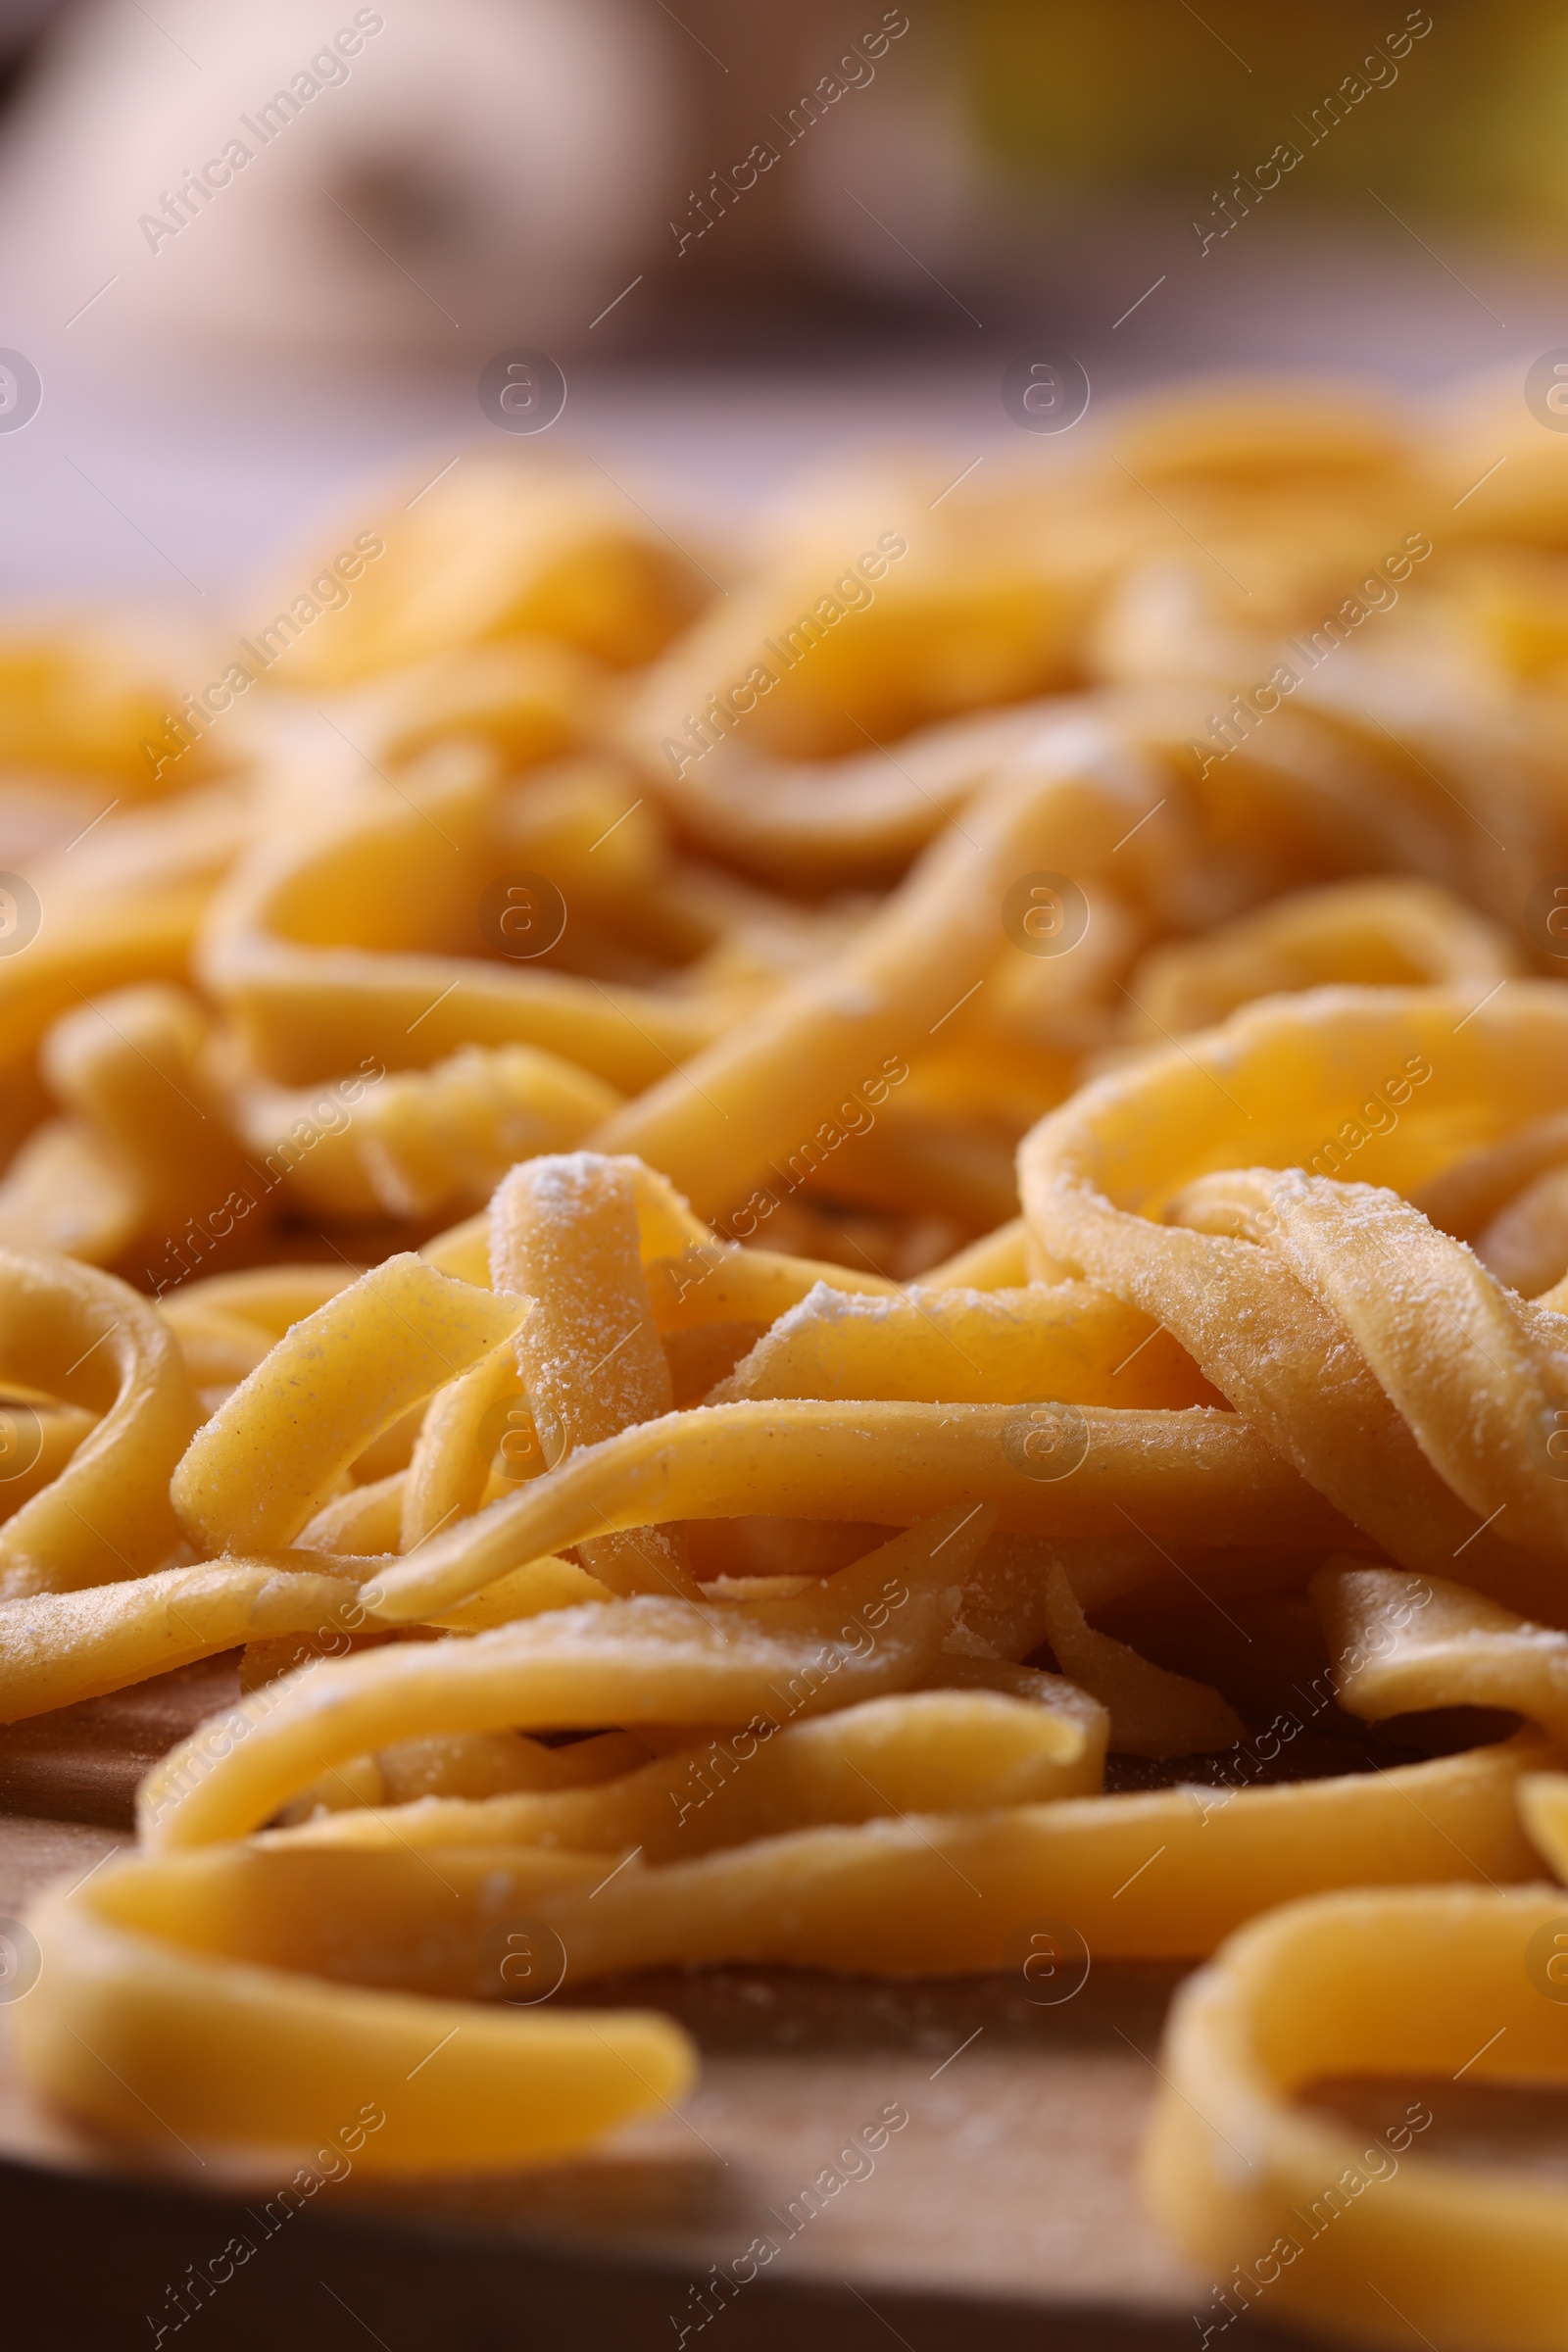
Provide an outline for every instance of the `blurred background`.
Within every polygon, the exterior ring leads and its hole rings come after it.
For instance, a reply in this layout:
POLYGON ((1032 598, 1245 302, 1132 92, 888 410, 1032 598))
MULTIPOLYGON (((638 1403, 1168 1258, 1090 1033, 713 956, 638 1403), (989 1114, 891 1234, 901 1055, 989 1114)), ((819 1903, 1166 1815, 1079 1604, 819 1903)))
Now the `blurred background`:
POLYGON ((1564 340, 1568 17, 1533 0, 1443 0, 1437 11, 1338 0, 1296 11, 1247 0, 1102 0, 1093 8, 1028 0, 388 0, 373 9, 318 0, 2 0, 0 20, 0 341, 38 370, 42 405, 26 429, 0 433, 0 594, 24 598, 140 593, 206 622, 214 601, 394 462, 436 468, 492 427, 475 395, 484 362, 517 347, 548 352, 569 388, 552 442, 612 453, 696 514, 710 496, 758 498, 814 455, 888 436, 951 442, 958 461, 1013 430, 999 393, 1006 362, 1029 345, 1069 351, 1101 400, 1148 380, 1236 367, 1367 373, 1425 390, 1473 372, 1516 370, 1564 340))
MULTIPOLYGON (((1296 631, 1368 622, 1266 738, 1278 745, 1315 701, 1336 770, 1437 798, 1416 845, 1335 817, 1291 857, 1158 853, 1153 914, 1101 919, 1091 952, 967 1015, 1006 1075, 989 1095, 958 1027, 931 1051, 963 1084, 904 1107, 794 1246, 873 1250, 915 1271, 1012 1214, 1017 1136, 1093 1066, 1148 1042, 1082 992, 1183 938, 1312 879, 1412 869, 1507 931, 1487 953, 1558 960, 1531 892, 1568 886, 1558 827, 1568 745, 1568 17, 1525 0, 1325 0, 1311 12, 1228 0, 0 0, 0 1229, 162 1280, 145 1185, 88 1098, 167 1066, 187 1104, 212 1081, 222 1132, 264 1153, 294 1117, 286 1092, 381 1056, 444 1134, 459 1094, 532 1084, 490 1059, 422 1081, 472 1047, 550 1041, 523 989, 490 1026, 451 982, 374 1027, 282 1035, 238 1003, 278 941, 235 907, 276 845, 378 777, 406 812, 400 770, 476 734, 512 781, 435 889, 421 829, 398 899, 332 884, 309 945, 511 959, 482 913, 491 882, 532 873, 579 910, 538 953, 551 974, 640 993, 589 1075, 635 1096, 792 974, 830 956, 1042 699, 1108 683, 1158 699, 1181 758, 1248 821, 1254 791, 1226 717, 1296 631), (722 752, 702 719, 810 609, 823 644, 722 752), (94 993, 129 981, 151 989, 110 1018, 94 993), (689 897, 662 928, 647 909, 675 876, 689 897), (839 1234, 845 1202, 884 1221, 839 1234)), ((357 1136, 347 1177, 292 1172, 276 1247, 332 1249, 309 1220, 349 1220, 367 1261, 480 1204, 519 1147, 492 1121, 468 1159, 413 1178, 357 1136)))

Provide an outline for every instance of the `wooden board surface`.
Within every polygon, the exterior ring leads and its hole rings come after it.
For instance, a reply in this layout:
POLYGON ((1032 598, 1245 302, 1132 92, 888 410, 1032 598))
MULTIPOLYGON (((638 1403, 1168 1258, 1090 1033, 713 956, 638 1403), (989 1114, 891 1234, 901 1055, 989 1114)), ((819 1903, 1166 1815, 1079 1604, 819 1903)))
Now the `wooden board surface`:
MULTIPOLYGON (((32 2099, 12 2064, 0 2009, 0 2304, 21 2344, 95 2352, 112 2343, 211 2340, 239 2352, 380 2342, 384 2352, 645 2352, 715 2341, 716 2352, 886 2352, 892 2339, 913 2352, 1187 2352, 1212 2313, 1212 2285, 1166 2245, 1142 2209, 1135 2177, 1165 2010, 1180 1969, 1098 1967, 1068 1999, 1049 2001, 1019 1977, 895 1983, 756 1968, 654 1972, 589 1986, 573 1997, 582 2006, 658 2005, 683 2020, 702 2047, 702 2078, 689 2099, 579 2162, 498 2178, 372 2184, 348 2172, 285 2219, 276 2199, 293 2168, 226 2169, 175 2141, 130 2153, 106 2149, 32 2099), (760 2242, 777 2250, 722 2303, 711 2278, 760 2242), (240 2245, 244 2258, 208 2305, 189 2282, 240 2245), (868 2159, 862 2135, 890 2114, 906 2117, 868 2159)), ((0 1932, 54 1879, 79 1880, 128 1844, 133 1788, 150 1761, 238 1690, 230 1658, 0 1732, 0 1932)), ((1568 2180, 1568 2094, 1505 2089, 1459 2082, 1324 2085, 1316 2096, 1372 2134, 1417 2091, 1435 2118, 1426 2152, 1568 2180)), ((1226 2329, 1227 2343, 1287 2352, 1297 2340, 1263 2310, 1226 2329)))
MULTIPOLYGON (((1190 2346, 1210 2287, 1162 2241, 1142 2212, 1134 2176, 1164 2010, 1178 1970, 1098 1969, 1068 2001, 1039 2002, 1021 1978, 894 1984, 760 1969, 659 1973, 587 1988, 579 2001, 659 2003, 687 2023, 703 2047, 703 2076, 690 2099, 581 2162, 494 2180, 370 2186, 352 2176, 324 2185, 289 2236, 328 2281, 376 2243, 380 2264, 343 2288, 359 2319, 394 2352, 421 2343, 677 2345, 722 2327, 722 2347, 800 2340, 789 2312, 823 2344, 954 2343, 1019 2344, 1190 2346), (478 2252, 530 2298, 536 2321, 525 2337, 487 2333, 478 2252), (705 2324, 699 2284, 761 2238, 778 2248, 751 2284, 705 2324), (891 2109, 908 2116, 874 2158, 842 2156, 852 2137, 891 2109), (816 2210, 803 2192, 829 2171, 844 2181, 816 2210), (554 2280, 564 2298, 559 2324, 544 2319, 554 2280), (389 2277, 411 2271, 388 2304, 389 2277)), ((118 2160, 34 2102, 17 2078, 0 2033, 0 2216, 24 2204, 37 2217, 34 2249, 138 2218, 122 2265, 140 2341, 180 2309, 140 2279, 137 2262, 165 2241, 199 2264, 226 2242, 213 2197, 238 2197, 257 2250, 225 2300, 222 2340, 243 2345, 305 2257, 283 2258, 255 2218, 281 2181, 198 2168, 180 2144, 118 2160)), ((15 1917, 51 1878, 84 1874, 128 1839, 129 1793, 148 1761, 234 1690, 232 1664, 220 1662, 1 1735, 0 1918, 15 1917)), ((289 2328, 321 2324, 323 2344, 354 2341, 355 2328, 311 2287, 289 2328)), ((127 2316, 116 2303, 82 2305, 79 2341, 96 2343, 127 2316)), ((48 2252, 53 2342, 63 2347, 60 2260, 48 2252)))
POLYGON ((237 1663, 233 1654, 158 1677, 135 1688, 0 1728, 0 1817, 24 1816, 130 1828, 136 1785, 151 1765, 207 1716, 235 1701, 239 1693, 237 1663))

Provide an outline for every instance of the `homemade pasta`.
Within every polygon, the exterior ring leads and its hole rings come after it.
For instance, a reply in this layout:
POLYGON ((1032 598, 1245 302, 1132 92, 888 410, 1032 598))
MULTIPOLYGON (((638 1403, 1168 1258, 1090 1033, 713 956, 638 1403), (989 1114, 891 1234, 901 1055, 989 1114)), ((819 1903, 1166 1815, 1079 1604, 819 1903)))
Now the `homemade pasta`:
POLYGON ((697 2054, 668 2016, 571 2004, 595 1978, 733 1961, 902 1976, 1016 1970, 1043 1919, 1094 1960, 1204 1960, 1174 2008, 1145 2172, 1153 2211, 1216 2279, 1201 2340, 1250 2306, 1364 2341, 1568 2352, 1568 2201, 1548 2182, 1425 2154, 1410 2124, 1389 2171, 1311 2097, 1334 2075, 1567 2084, 1568 1809, 1568 451, 1486 407, 1402 416, 1342 392, 1227 385, 1165 400, 948 486, 941 458, 871 461, 698 561, 588 467, 477 454, 344 566, 354 594, 263 680, 238 662, 202 700, 69 635, 0 649, 0 840, 33 844, 0 879, 0 1720, 14 1723, 233 1652, 237 1695, 146 1776, 135 1849, 35 1906, 38 1979, 7 2014, 31 2085, 110 2142, 300 2149, 373 2095, 366 2171, 467 2174, 564 2157, 682 2094, 697 2054))

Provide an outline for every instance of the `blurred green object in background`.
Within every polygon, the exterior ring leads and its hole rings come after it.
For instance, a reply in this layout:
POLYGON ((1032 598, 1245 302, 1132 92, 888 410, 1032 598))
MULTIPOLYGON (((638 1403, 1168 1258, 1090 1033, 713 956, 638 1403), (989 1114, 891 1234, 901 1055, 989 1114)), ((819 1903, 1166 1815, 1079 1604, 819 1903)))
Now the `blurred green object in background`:
POLYGON ((1214 198, 1288 141, 1301 152, 1292 201, 1305 208, 1365 204, 1367 183, 1528 244, 1557 243, 1568 223, 1568 11, 1548 0, 1435 0, 1431 10, 1393 0, 1321 0, 1309 8, 1248 0, 966 0, 954 24, 967 51, 975 133, 997 165, 1061 189, 1181 190, 1206 222, 1214 198))

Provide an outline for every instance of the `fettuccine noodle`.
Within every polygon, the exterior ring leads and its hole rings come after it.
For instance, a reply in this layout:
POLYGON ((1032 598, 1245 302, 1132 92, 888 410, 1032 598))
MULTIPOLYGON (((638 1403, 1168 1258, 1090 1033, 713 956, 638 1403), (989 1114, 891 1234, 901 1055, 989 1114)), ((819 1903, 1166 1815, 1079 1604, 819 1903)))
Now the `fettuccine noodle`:
POLYGON ((1568 2082, 1568 460, 1536 427, 1462 500, 1507 428, 1482 409, 1400 417, 1344 394, 1215 387, 944 491, 941 460, 872 463, 700 563, 587 471, 469 456, 278 670, 179 721, 169 681, 67 640, 0 651, 8 743, 59 801, 28 874, 0 873, 0 1057, 8 1074, 0 1200, 0 1719, 15 1722, 236 1651, 240 1693, 145 1779, 136 1849, 34 1909, 39 1979, 9 2015, 35 2089, 114 2141, 290 2151, 374 2098, 367 2171, 466 2173, 563 2157, 683 2092, 696 2053, 667 2016, 573 2008, 573 1987, 643 1967, 749 1962, 891 1975, 1011 1971, 1036 1958, 1203 1960, 1173 2011, 1145 2174, 1154 2212, 1214 2279, 1201 2340, 1252 2305, 1363 2341, 1568 2352, 1568 2207, 1558 2189, 1381 2140, 1378 2166, 1312 2093, 1334 2075, 1568 2082), (122 802, 65 860, 82 795, 113 774, 122 802))

